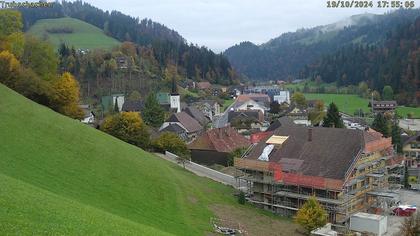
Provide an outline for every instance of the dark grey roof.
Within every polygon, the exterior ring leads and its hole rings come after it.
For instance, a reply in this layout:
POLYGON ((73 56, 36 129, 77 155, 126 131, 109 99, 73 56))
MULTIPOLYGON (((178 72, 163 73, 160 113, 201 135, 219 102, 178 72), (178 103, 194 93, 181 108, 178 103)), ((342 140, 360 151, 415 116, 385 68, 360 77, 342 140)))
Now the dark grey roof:
POLYGON ((187 132, 182 128, 182 127, 175 123, 171 124, 166 127, 159 132, 171 132, 179 134, 187 132))
POLYGON ((282 117, 270 124, 266 131, 268 132, 273 131, 274 131, 282 126, 291 125, 293 126, 296 125, 290 118, 286 117, 282 117))
POLYGON ((193 118, 188 114, 185 112, 178 112, 180 113, 175 113, 170 116, 166 121, 169 122, 178 122, 182 124, 187 130, 188 133, 192 133, 197 132, 203 129, 203 128, 198 121, 193 118))
POLYGON ((370 101, 369 103, 369 107, 371 107, 373 103, 373 107, 376 108, 393 108, 397 106, 397 102, 395 101, 370 101))
POLYGON ((209 123, 209 119, 205 116, 205 114, 196 108, 192 106, 188 106, 190 107, 186 107, 183 111, 184 111, 196 120, 203 126, 205 126, 209 123))
POLYGON ((228 122, 231 122, 233 119, 241 117, 246 118, 252 119, 261 122, 261 120, 262 112, 259 110, 248 110, 246 111, 229 111, 228 116, 228 122))
POLYGON ((160 135, 161 134, 164 132, 169 132, 174 133, 180 137, 181 139, 185 141, 188 140, 187 131, 177 124, 175 123, 169 125, 160 131, 160 135))
POLYGON ((199 102, 210 104, 208 105, 215 106, 213 105, 217 104, 219 103, 215 100, 203 100, 199 102))
POLYGON ((122 108, 122 111, 129 112, 139 112, 143 110, 144 106, 143 102, 141 101, 125 101, 122 108))
POLYGON ((409 137, 403 138, 402 139, 403 145, 405 145, 417 140, 418 141, 420 142, 420 132, 418 132, 414 135, 409 137))
MULTIPOLYGON (((364 147, 364 132, 359 130, 316 127, 318 128, 310 128, 293 125, 285 125, 275 130, 273 135, 288 136, 288 139, 283 143, 281 147, 275 147, 269 156, 270 161, 279 162, 284 158, 290 163, 292 159, 296 159, 299 164, 294 166, 297 173, 310 176, 317 176, 336 179, 343 179, 347 170, 350 166, 357 155, 364 147), (310 132, 312 132, 312 141, 309 140, 310 132)), ((253 159, 258 159, 266 145, 266 141, 269 137, 257 144, 246 158, 253 159)))

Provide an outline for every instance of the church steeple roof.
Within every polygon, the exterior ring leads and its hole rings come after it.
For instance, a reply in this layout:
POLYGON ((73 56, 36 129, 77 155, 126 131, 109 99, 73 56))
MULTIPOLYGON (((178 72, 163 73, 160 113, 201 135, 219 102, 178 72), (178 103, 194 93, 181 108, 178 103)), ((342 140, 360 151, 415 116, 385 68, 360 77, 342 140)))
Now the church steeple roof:
POLYGON ((175 75, 172 79, 172 84, 171 95, 179 95, 176 82, 175 77, 175 75))

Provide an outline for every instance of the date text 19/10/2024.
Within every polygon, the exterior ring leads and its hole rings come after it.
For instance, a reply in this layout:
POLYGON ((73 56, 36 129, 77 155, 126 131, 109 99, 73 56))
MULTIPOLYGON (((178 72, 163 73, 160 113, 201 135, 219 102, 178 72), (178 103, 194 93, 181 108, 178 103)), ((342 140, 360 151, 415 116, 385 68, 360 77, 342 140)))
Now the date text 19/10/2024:
POLYGON ((342 0, 337 0, 335 1, 328 1, 326 2, 327 6, 327 8, 372 8, 376 7, 379 8, 395 8, 393 9, 402 8, 415 8, 416 6, 415 1, 410 0, 408 1, 388 1, 384 0, 380 1, 372 1, 342 0))

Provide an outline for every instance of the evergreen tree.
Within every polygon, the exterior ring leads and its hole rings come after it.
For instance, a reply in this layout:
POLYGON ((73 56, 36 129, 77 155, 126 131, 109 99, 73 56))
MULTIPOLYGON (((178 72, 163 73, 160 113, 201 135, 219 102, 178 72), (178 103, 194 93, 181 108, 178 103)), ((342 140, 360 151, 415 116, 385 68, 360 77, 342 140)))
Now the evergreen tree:
POLYGON ((323 126, 326 127, 344 128, 344 124, 340 114, 339 113, 338 107, 334 104, 336 103, 331 103, 328 108, 327 113, 323 121, 323 126))
POLYGON ((372 124, 372 128, 377 131, 381 133, 386 137, 389 137, 390 135, 388 121, 384 115, 385 114, 379 113, 377 113, 374 120, 372 124))
POLYGON ((114 107, 114 111, 115 113, 119 113, 119 110, 117 97, 115 98, 114 107))
POLYGON ((246 202, 246 197, 244 192, 242 191, 240 191, 238 197, 238 203, 242 205, 244 205, 246 202))
POLYGON ((392 133, 391 131, 392 138, 392 142, 396 149, 397 153, 402 153, 401 133, 401 130, 398 124, 398 120, 394 120, 393 124, 392 125, 392 133))
POLYGON ((270 113, 274 114, 278 114, 280 111, 280 104, 276 101, 274 101, 270 103, 270 113))
POLYGON ((151 92, 146 99, 145 105, 143 113, 143 117, 145 121, 145 123, 151 126, 155 127, 159 127, 164 121, 164 116, 165 114, 163 109, 157 101, 155 93, 151 92))
POLYGON ((404 168, 404 180, 403 185, 404 183, 404 188, 405 188, 409 189, 410 188, 409 179, 408 167, 405 165, 404 168))
POLYGON ((382 94, 383 100, 393 100, 394 94, 393 90, 391 86, 388 85, 384 87, 383 90, 382 94))

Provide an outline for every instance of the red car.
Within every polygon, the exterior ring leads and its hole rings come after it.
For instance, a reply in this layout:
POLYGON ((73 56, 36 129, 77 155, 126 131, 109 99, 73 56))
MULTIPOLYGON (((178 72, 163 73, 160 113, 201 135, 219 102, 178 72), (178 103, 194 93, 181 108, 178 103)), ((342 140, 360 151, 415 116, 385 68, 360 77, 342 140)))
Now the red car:
POLYGON ((393 212, 396 216, 411 216, 412 214, 416 212, 416 206, 414 205, 400 205, 394 209, 393 212))

